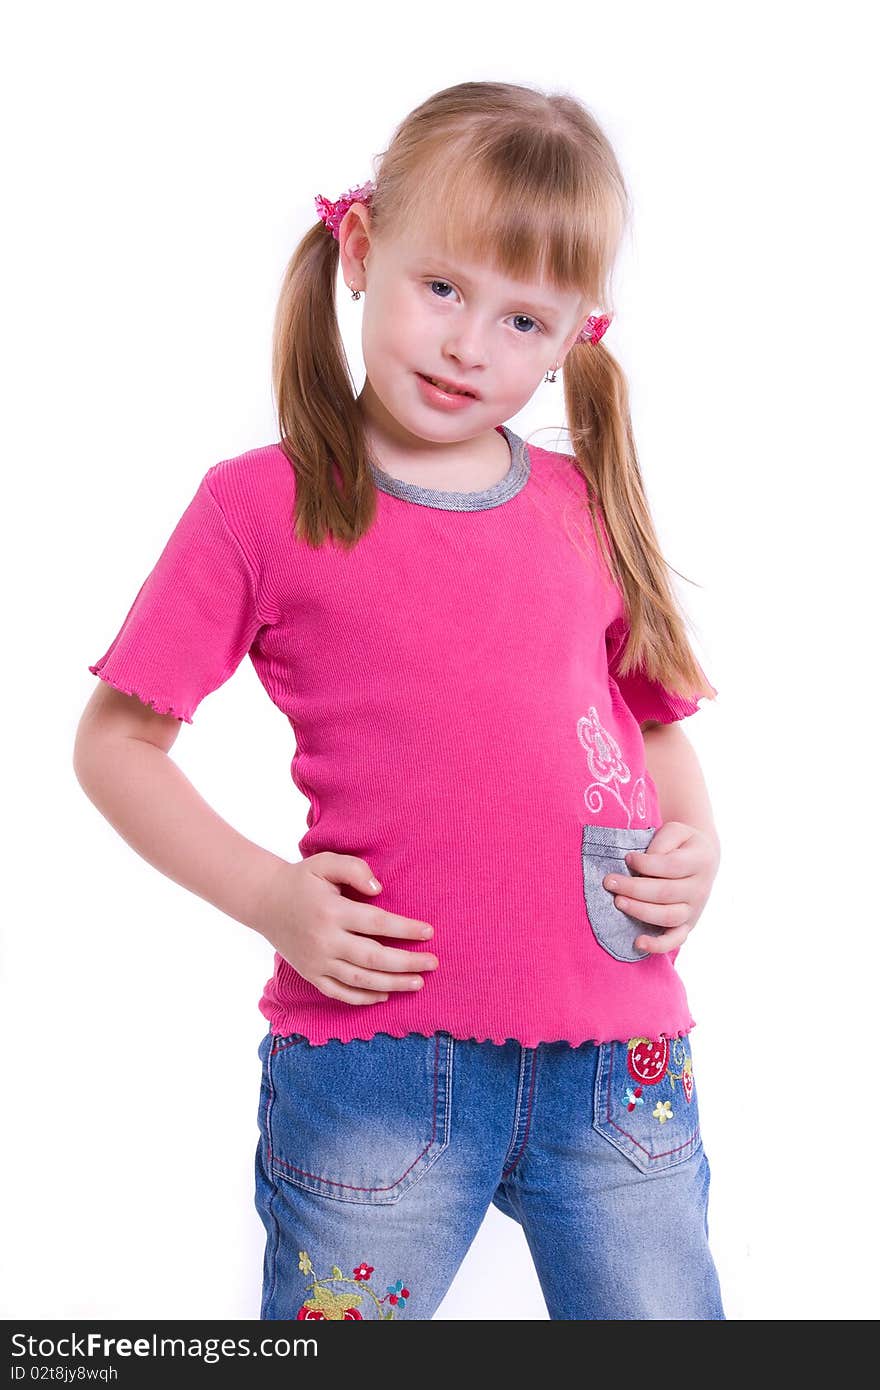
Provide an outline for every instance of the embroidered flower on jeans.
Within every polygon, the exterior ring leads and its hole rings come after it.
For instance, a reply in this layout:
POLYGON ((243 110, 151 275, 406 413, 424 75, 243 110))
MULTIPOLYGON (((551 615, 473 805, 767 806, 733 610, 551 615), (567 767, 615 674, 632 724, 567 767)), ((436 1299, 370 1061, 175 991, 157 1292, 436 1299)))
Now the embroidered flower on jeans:
POLYGON ((312 1298, 306 1300, 297 1312, 297 1319, 304 1320, 363 1320, 363 1315, 355 1305, 361 1301, 358 1297, 337 1295, 325 1289, 319 1289, 312 1298))
POLYGON ((652 1114, 661 1124, 672 1118, 673 1114, 669 1100, 661 1102, 658 1102, 652 1114))
POLYGON ((681 1072, 675 1072, 670 1068, 667 1074, 671 1090, 675 1092, 675 1081, 680 1080, 687 1104, 692 1104, 694 1093, 694 1082, 692 1061, 680 1040, 677 1041, 673 1048, 673 1057, 681 1067, 681 1072))
POLYGON ((402 1281, 398 1280, 394 1285, 387 1286, 389 1303, 404 1306, 410 1292, 409 1289, 404 1287, 402 1281))
POLYGON ((353 1278, 344 1276, 339 1265, 333 1265, 331 1273, 322 1277, 315 1276, 312 1263, 306 1251, 299 1251, 299 1267, 302 1272, 314 1276, 308 1286, 309 1296, 305 1298, 296 1315, 300 1320, 363 1320, 364 1315, 359 1309, 367 1297, 372 1299, 378 1319, 386 1320, 395 1318, 395 1306, 403 1308, 410 1293, 401 1280, 390 1286, 386 1295, 381 1299, 368 1281, 375 1268, 363 1260, 353 1270, 353 1278), (358 1292, 337 1291, 330 1285, 356 1285, 358 1292), (384 1304, 392 1305, 385 1309, 384 1304))
POLYGON ((694 1090, 694 1080, 691 1060, 688 1058, 685 1064, 681 1079, 686 1100, 689 1104, 692 1102, 694 1090))
POLYGON ((626 1094, 624 1099, 627 1104, 628 1111, 631 1112, 635 1109, 636 1105, 644 1104, 642 1093, 642 1086, 637 1086, 634 1088, 626 1087, 626 1094))

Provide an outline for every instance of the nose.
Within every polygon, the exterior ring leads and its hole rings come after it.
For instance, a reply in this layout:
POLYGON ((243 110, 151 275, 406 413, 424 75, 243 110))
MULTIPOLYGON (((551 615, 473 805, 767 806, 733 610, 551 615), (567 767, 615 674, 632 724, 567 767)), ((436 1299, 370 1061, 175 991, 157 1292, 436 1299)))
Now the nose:
POLYGON ((463 371, 470 371, 487 365, 489 358, 487 325, 483 325, 473 316, 469 321, 463 316, 456 324, 454 330, 448 334, 444 350, 447 357, 458 363, 463 371))

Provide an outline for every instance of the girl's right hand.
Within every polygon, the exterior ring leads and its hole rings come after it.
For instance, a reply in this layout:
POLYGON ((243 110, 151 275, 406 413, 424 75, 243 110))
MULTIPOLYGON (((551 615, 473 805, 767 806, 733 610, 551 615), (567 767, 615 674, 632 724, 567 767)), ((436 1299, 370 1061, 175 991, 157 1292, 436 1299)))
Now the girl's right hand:
POLYGON ((384 936, 424 940, 434 935, 431 924, 394 914, 370 903, 359 903, 342 895, 338 883, 348 884, 364 894, 376 895, 370 884, 373 875, 368 864, 359 857, 326 851, 275 869, 267 879, 254 926, 298 973, 327 996, 355 1004, 375 1003, 387 999, 389 991, 424 987, 419 971, 435 969, 440 963, 434 954, 388 947, 370 938, 384 936))

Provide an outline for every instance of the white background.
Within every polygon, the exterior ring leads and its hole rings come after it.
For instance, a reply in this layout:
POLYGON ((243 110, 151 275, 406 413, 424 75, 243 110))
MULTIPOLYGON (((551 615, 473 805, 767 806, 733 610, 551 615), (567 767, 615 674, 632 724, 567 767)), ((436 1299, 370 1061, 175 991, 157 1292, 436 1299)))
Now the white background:
MULTIPOLYGON (((314 217, 314 194, 334 197, 365 178, 399 120, 434 90, 467 79, 501 79, 574 92, 612 139, 634 199, 634 223, 616 271, 617 316, 607 342, 629 373, 637 443, 656 524, 694 630, 697 653, 720 695, 684 724, 708 780, 724 851, 713 897, 678 960, 696 1020, 694 1051, 705 1142, 713 1170, 710 1231, 730 1319, 862 1319, 876 1316, 877 998, 876 826, 877 298, 876 75, 865 4, 583 4, 545 8, 441 10, 385 4, 333 9, 285 4, 28 4, 7 19, 0 87, 4 121, 4 592, 7 602, 2 1048, 4 1121, 2 1314, 7 1317, 258 1317, 263 1235, 252 1197, 262 1018, 255 1005, 273 965, 270 945, 140 860, 86 799, 71 768, 75 727, 96 680, 86 669, 105 649, 207 467, 275 437, 268 362, 272 316, 286 260, 314 217)), ((289 780, 293 735, 246 662, 182 730, 172 755, 212 806, 252 840, 295 860, 308 805, 289 780)), ((492 1208, 437 1317, 541 1320, 547 1313, 520 1228, 492 1208)), ((564 423, 560 385, 543 384, 511 427, 550 448, 564 423)), ((338 313, 359 387, 359 305, 341 288, 338 313)), ((669 1239, 659 1210, 653 1240, 669 1239)))

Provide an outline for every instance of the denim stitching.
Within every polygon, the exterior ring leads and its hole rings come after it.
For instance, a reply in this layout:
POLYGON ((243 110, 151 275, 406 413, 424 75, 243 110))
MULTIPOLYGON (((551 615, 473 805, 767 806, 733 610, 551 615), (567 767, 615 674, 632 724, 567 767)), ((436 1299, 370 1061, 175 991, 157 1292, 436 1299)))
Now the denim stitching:
POLYGON ((444 1118, 444 1132, 448 1138, 450 1132, 451 1120, 452 1092, 452 1077, 454 1062, 455 1041, 451 1034, 447 1034, 445 1038, 446 1046, 446 1098, 444 1118))
MULTIPOLYGON (((269 1255, 269 1267, 271 1271, 271 1277, 268 1290, 263 1293, 263 1306, 265 1310, 269 1309, 276 1294, 278 1266, 278 1254, 281 1239, 280 1224, 275 1212, 275 1204, 279 1194, 277 1183, 273 1181, 271 1194, 267 1210, 272 1224, 272 1240, 268 1247, 269 1255)), ((266 1315, 261 1309, 261 1317, 266 1315)))
MULTIPOLYGON (((524 1133, 515 1157, 510 1165, 502 1170, 502 1177, 506 1179, 515 1169, 524 1151, 530 1130, 530 1122, 535 1085, 535 1080, 537 1065, 537 1053, 533 1056, 524 1133)), ((521 1060, 521 1077, 528 1049, 523 1048, 521 1060)), ((517 1112, 519 1107, 519 1097, 521 1086, 521 1079, 518 1091, 517 1112)))
POLYGON ((269 1154, 270 1160, 304 1176, 321 1181, 338 1188, 344 1188, 349 1190, 374 1192, 387 1191, 398 1185, 424 1156, 435 1142, 437 1133, 437 1109, 439 1058, 439 1034, 435 1034, 434 1084, 433 1126, 431 1139, 400 1177, 387 1186, 368 1187, 349 1184, 304 1170, 293 1165, 271 1152, 269 1154))
MULTIPOLYGON (((653 826, 617 827, 606 827, 593 822, 588 822, 582 828, 582 838, 584 853, 590 853, 592 847, 597 851, 604 849, 620 849, 625 852, 638 850, 640 841, 646 836, 649 844, 655 830, 653 826)), ((597 853, 595 857, 602 857, 601 853, 597 853)))
POLYGON ((583 853, 585 857, 602 859, 607 858, 616 858, 625 859, 625 854, 633 852, 640 852, 637 846, 619 843, 599 844, 593 841, 586 841, 583 845, 583 853), (614 855, 607 851, 620 851, 614 855))
POLYGON ((507 1165, 512 1158, 515 1149, 520 1120, 520 1111, 523 1088, 523 1081, 526 1063, 526 1049, 521 1045, 520 1052, 513 1127, 511 1136, 505 1156, 502 1172, 503 1177, 507 1165))
POLYGON ((607 1075, 606 1099, 607 1105, 604 1120, 628 1139, 645 1154, 649 1162, 679 1152, 693 1143, 695 1148, 699 1135, 699 1123, 684 1142, 675 1148, 655 1154, 650 1153, 636 1138, 611 1118, 611 1082, 613 1051, 616 1043, 609 1044, 607 1075))
POLYGON ((280 1245, 280 1224, 274 1210, 275 1202, 278 1195, 278 1187, 272 1175, 270 1133, 269 1126, 271 1109, 274 1097, 274 1088, 271 1072, 271 1064, 267 1057, 267 1097, 264 1124, 265 1128, 266 1170, 272 1185, 272 1191, 268 1207, 268 1213, 272 1222, 274 1239, 271 1248, 270 1262, 271 1278, 269 1291, 264 1293, 264 1307, 269 1308, 275 1295, 277 1283, 277 1258, 280 1245))

